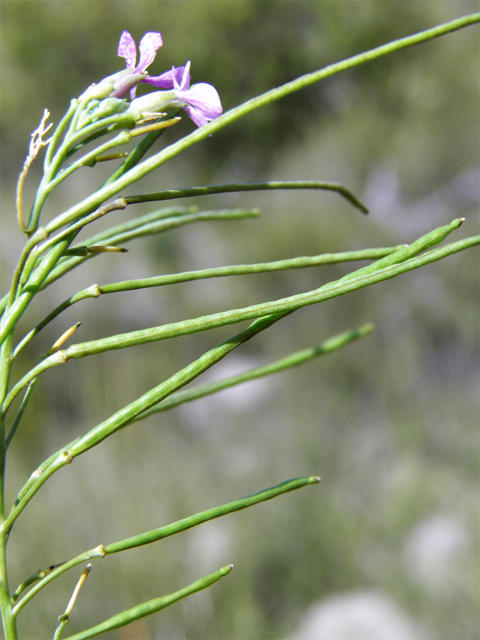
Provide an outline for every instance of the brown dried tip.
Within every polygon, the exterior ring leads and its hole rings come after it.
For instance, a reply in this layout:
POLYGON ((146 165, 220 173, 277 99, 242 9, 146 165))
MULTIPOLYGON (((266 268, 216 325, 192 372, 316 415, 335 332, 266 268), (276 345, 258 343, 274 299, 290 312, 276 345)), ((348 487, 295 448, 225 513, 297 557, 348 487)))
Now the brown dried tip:
POLYGON ((120 252, 124 253, 128 252, 128 249, 122 247, 110 246, 92 246, 88 247, 88 253, 91 254, 96 254, 106 252, 120 252))

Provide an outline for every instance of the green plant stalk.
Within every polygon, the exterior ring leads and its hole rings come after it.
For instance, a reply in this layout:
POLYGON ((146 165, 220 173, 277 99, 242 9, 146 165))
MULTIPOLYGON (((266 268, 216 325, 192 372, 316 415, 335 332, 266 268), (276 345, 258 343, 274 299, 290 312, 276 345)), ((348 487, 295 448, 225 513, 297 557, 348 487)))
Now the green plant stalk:
MULTIPOLYGON (((49 156, 49 161, 44 164, 45 171, 41 181, 31 210, 27 227, 29 235, 37 230, 41 212, 46 200, 53 189, 73 171, 84 164, 84 158, 73 164, 62 172, 60 171, 61 165, 85 144, 93 140, 100 135, 120 129, 132 129, 135 125, 135 120, 131 114, 124 113, 101 119, 78 130, 75 129, 76 123, 81 112, 82 106, 86 106, 84 101, 77 102, 77 106, 70 126, 59 149, 53 157, 49 156)), ((122 131, 115 139, 106 143, 93 152, 88 153, 86 158, 94 156, 106 150, 130 142, 131 134, 127 131, 122 131)))
POLYGON ((132 280, 109 284, 99 285, 101 293, 113 293, 174 284, 219 277, 226 277, 264 273, 282 270, 299 269, 330 264, 335 264, 352 261, 373 260, 389 255, 397 251, 399 247, 382 248, 326 254, 320 254, 316 256, 304 256, 296 258, 262 263, 244 264, 199 270, 174 274, 170 274, 148 278, 132 280))
POLYGON ((105 550, 107 554, 115 553, 147 544, 152 543, 164 538, 186 530, 203 523, 233 512, 241 510, 251 506, 271 499, 291 491, 296 490, 308 485, 316 484, 321 480, 316 476, 310 476, 310 477, 298 478, 284 482, 246 497, 183 519, 168 526, 164 527, 105 546, 105 550))
MULTIPOLYGON (((103 242, 112 234, 120 233, 128 230, 132 230, 149 222, 153 222, 158 219, 162 219, 166 217, 173 217, 176 215, 184 215, 197 212, 199 207, 169 207, 157 211, 109 228, 107 231, 101 232, 83 242, 88 245, 103 242)), ((81 263, 84 259, 61 257, 59 264, 53 271, 56 275, 55 280, 62 275, 81 263), (71 262, 75 263, 66 269, 66 264, 71 262)), ((6 294, 0 301, 0 315, 5 310, 10 294, 6 294)), ((45 230, 40 240, 46 240, 49 236, 45 230)), ((46 281, 45 286, 53 281, 50 275, 46 281)), ((30 246, 27 251, 31 259, 32 255, 30 246)), ((26 267, 24 267, 22 276, 25 277, 25 273, 26 267)), ((34 265, 37 256, 32 259, 34 265)))
POLYGON ((89 224, 96 221, 100 218, 114 211, 123 210, 127 207, 127 203, 124 198, 118 197, 113 201, 101 207, 76 223, 71 225, 46 241, 40 246, 39 251, 46 251, 63 239, 73 233, 77 235, 79 231, 89 224))
POLYGON ((6 449, 8 449, 23 416, 23 414, 29 401, 34 389, 36 383, 36 379, 33 379, 29 384, 22 400, 21 405, 19 409, 16 417, 11 427, 7 438, 6 439, 6 449))
POLYGON ((19 261, 13 275, 10 291, 2 300, 2 317, 0 323, 3 322, 5 314, 5 310, 7 310, 12 306, 15 301, 20 280, 24 268, 30 254, 37 244, 48 237, 47 232, 42 228, 37 231, 27 242, 20 256, 19 261))
MULTIPOLYGON (((30 279, 27 286, 13 303, 3 316, 0 322, 0 344, 4 341, 7 336, 12 332, 19 319, 43 283, 58 261, 75 237, 75 233, 63 239, 55 246, 50 251, 43 259, 40 265, 30 279)), ((1 397, 0 401, 4 401, 1 397)))
POLYGON ((100 243, 110 243, 109 239, 113 236, 135 230, 145 225, 169 218, 193 214, 199 212, 199 207, 195 206, 173 206, 169 207, 164 207, 139 217, 129 219, 117 225, 109 227, 107 230, 101 231, 85 240, 84 243, 88 245, 100 243))
POLYGON ((21 583, 12 596, 11 601, 12 605, 14 605, 23 592, 37 582, 44 579, 46 576, 59 566, 64 563, 59 564, 50 566, 45 569, 38 570, 28 578, 28 579, 21 583))
POLYGON ((23 497, 24 502, 16 502, 9 515, 1 524, 0 529, 0 536, 6 534, 8 535, 16 518, 33 496, 48 479, 53 474, 58 470, 71 462, 73 458, 69 450, 63 450, 58 452, 49 458, 49 465, 43 469, 41 467, 32 473, 24 488, 25 489, 23 497))
POLYGON ((87 166, 93 167, 96 163, 96 158, 100 155, 112 149, 130 142, 132 136, 129 131, 122 131, 114 138, 103 144, 86 154, 81 158, 64 169, 53 179, 49 183, 47 191, 49 193, 71 174, 79 168, 87 166))
MULTIPOLYGON (((106 182, 104 186, 112 183, 132 168, 137 165, 142 158, 155 143, 162 134, 164 133, 165 129, 159 129, 161 130, 152 131, 145 135, 135 148, 131 151, 125 161, 121 165, 110 177, 106 182)), ((156 122, 161 122, 178 116, 182 109, 171 111, 167 116, 159 118, 156 122)))
MULTIPOLYGON (((5 638, 9 640, 16 640, 17 636, 15 619, 12 615, 12 609, 10 601, 9 592, 6 549, 8 538, 8 532, 0 532, 0 604, 2 620, 2 624, 5 638)), ((11 365, 11 356, 13 345, 13 333, 10 333, 6 340, 0 348, 1 357, 0 364, 0 398, 3 399, 7 391, 11 365)), ((0 526, 5 521, 5 485, 6 445, 5 420, 2 418, 0 426, 0 526)))
MULTIPOLYGON (((133 229, 115 234, 110 234, 103 240, 110 245, 114 245, 122 244, 133 239, 157 234, 192 223, 206 221, 231 220, 236 220, 242 218, 258 217, 259 213, 259 209, 232 209, 228 210, 204 211, 168 218, 160 220, 139 226, 133 229)), ((44 289, 60 277, 82 262, 94 256, 89 255, 80 257, 66 257, 64 261, 61 261, 46 280, 43 286, 44 289)), ((117 200, 125 201, 124 198, 119 198, 117 200)))
POLYGON ((181 189, 163 191, 130 196, 124 196, 129 204, 135 204, 153 201, 162 201, 172 199, 224 193, 228 193, 248 191, 270 190, 311 189, 326 190, 339 193, 355 207, 364 213, 370 213, 365 204, 358 199, 351 191, 341 184, 328 182, 314 181, 269 181, 267 182, 242 183, 211 185, 181 189))
MULTIPOLYGON (((83 563, 96 558, 103 558, 105 555, 105 547, 99 544, 97 547, 82 553, 68 561, 58 564, 50 571, 46 572, 44 577, 35 581, 34 585, 19 601, 15 602, 12 610, 12 614, 15 618, 27 603, 41 590, 45 587, 53 580, 69 570, 83 563)), ((26 583, 22 583, 16 591, 23 592, 22 586, 26 583)), ((42 573, 40 571, 33 575, 42 573)))
POLYGON ((93 558, 102 558, 106 555, 128 550, 146 544, 150 544, 165 538, 182 532, 206 522, 269 500, 294 490, 318 483, 320 478, 314 476, 306 478, 298 478, 283 482, 272 487, 246 497, 210 509, 196 514, 155 530, 148 532, 104 546, 100 545, 62 564, 45 574, 44 578, 33 587, 15 606, 12 614, 16 617, 23 607, 42 589, 55 579, 67 571, 93 558))
MULTIPOLYGON (((273 314, 290 313, 302 307, 317 303, 390 278, 435 260, 430 260, 432 252, 421 257, 422 261, 418 266, 412 266, 414 257, 421 251, 442 241, 447 235, 460 226, 462 219, 456 219, 450 224, 436 229, 408 245, 373 263, 347 275, 339 280, 328 283, 318 289, 286 298, 241 309, 237 309, 161 326, 112 336, 98 340, 76 344, 47 358, 35 367, 18 382, 8 395, 2 408, 4 414, 18 393, 43 371, 72 359, 85 357, 116 349, 120 349, 188 334, 273 314)), ((443 250, 450 248, 455 245, 449 245, 443 250)))
POLYGON ((350 261, 378 259, 397 251, 401 246, 327 254, 321 254, 317 256, 308 256, 273 262, 237 265, 172 274, 102 285, 92 285, 67 299, 57 307, 28 333, 17 346, 13 354, 13 358, 50 322, 66 309, 85 299, 97 298, 102 294, 114 293, 187 282, 201 279, 252 274, 281 270, 304 268, 328 264, 333 264, 350 261))
POLYGON ((480 22, 480 13, 476 13, 386 44, 330 65, 322 69, 302 76, 279 87, 271 90, 232 109, 173 144, 131 169, 112 184, 105 186, 77 205, 71 207, 48 224, 48 229, 52 231, 70 223, 96 208, 106 200, 140 179, 186 149, 242 117, 285 96, 339 73, 384 56, 444 35, 476 23, 480 22))
POLYGON ((60 138, 64 132, 69 122, 72 118, 78 106, 78 101, 74 99, 70 103, 69 108, 52 135, 51 140, 46 150, 44 161, 44 173, 48 173, 56 146, 60 138))
POLYGON ((3 419, 15 398, 27 385, 31 385, 38 377, 42 372, 53 367, 66 363, 68 359, 65 359, 64 352, 60 350, 47 358, 45 358, 37 365, 30 370, 9 392, 0 408, 1 410, 0 417, 3 419))
POLYGON ((17 640, 17 635, 16 622, 15 618, 12 614, 12 607, 10 601, 7 573, 6 548, 8 538, 8 534, 0 533, 0 603, 4 636, 5 640, 17 640))
MULTIPOLYGON (((57 177, 60 168, 65 160, 86 143, 95 139, 95 134, 101 131, 112 132, 121 128, 126 129, 132 129, 135 125, 135 121, 131 114, 125 112, 100 119, 77 130, 73 125, 76 117, 82 113, 82 107, 80 103, 77 107, 76 112, 68 131, 65 136, 63 141, 55 155, 51 160, 44 174, 47 180, 46 185, 57 177)), ((34 227, 36 220, 35 215, 32 215, 30 221, 34 227)))
POLYGON ((199 399, 245 382, 247 382, 281 372, 288 369, 301 365, 320 356, 326 355, 343 347, 353 341, 371 333, 374 329, 373 323, 367 323, 357 329, 346 331, 328 339, 316 347, 298 351, 268 364, 219 381, 203 384, 183 391, 175 392, 156 406, 141 414, 131 422, 142 420, 152 415, 177 407, 181 404, 199 399))
MULTIPOLYGON (((88 450, 130 422, 136 417, 156 404, 192 380, 222 358, 222 348, 227 346, 228 340, 212 350, 193 363, 118 412, 83 436, 73 441, 63 453, 68 459, 59 465, 59 454, 54 454, 42 464, 26 483, 3 526, 9 530, 17 517, 45 480, 44 473, 50 475, 75 457, 88 450), (55 464, 55 470, 50 468, 55 464)), ((211 316, 206 316, 191 322, 177 323, 175 336, 212 328, 212 317, 215 322, 215 327, 267 315, 258 322, 276 320, 297 309, 310 304, 314 304, 381 281, 420 267, 472 246, 480 244, 480 236, 475 236, 429 252, 400 264, 394 265, 342 284, 334 283, 316 291, 286 299, 211 316)), ((85 345, 73 345, 78 348, 75 357, 81 357, 106 350, 97 344, 111 340, 98 341, 93 350, 85 349, 85 345)), ((164 325, 163 335, 155 334, 156 339, 171 337, 167 332, 173 325, 164 325)), ((258 325, 254 322, 246 331, 248 332, 258 325)), ((122 348, 122 346, 114 346, 109 348, 122 348)), ((68 353, 73 347, 63 352, 68 353)))
POLYGON ((218 571, 198 580, 185 588, 167 596, 157 598, 141 604, 114 616, 103 622, 82 632, 67 637, 66 640, 86 640, 100 634, 119 628, 139 619, 157 612, 174 603, 190 595, 206 588, 212 585, 219 580, 230 573, 234 565, 229 565, 222 568, 218 571))
MULTIPOLYGON (((45 481, 58 469, 70 463, 73 459, 101 442, 127 424, 135 417, 144 411, 150 408, 175 391, 187 384, 221 360, 233 350, 267 328, 288 314, 283 313, 261 318, 252 323, 248 328, 216 346, 208 351, 195 361, 111 416, 84 435, 74 440, 61 450, 49 457, 31 476, 20 492, 15 503, 9 515, 3 523, 0 531, 9 531, 18 516, 45 481)), ((63 353, 59 351, 56 356, 63 353)))
POLYGON ((107 239, 108 244, 117 245, 135 239, 149 235, 155 235, 190 223, 208 221, 235 220, 247 218, 255 218, 259 216, 260 212, 258 208, 250 209, 240 208, 238 209, 232 209, 201 211, 186 215, 168 218, 145 224, 133 230, 112 234, 107 239))
POLYGON ((376 263, 362 269, 359 276, 354 272, 337 281, 331 282, 315 290, 281 299, 237 309, 212 314, 197 318, 112 336, 98 340, 72 345, 63 352, 67 359, 84 357, 116 349, 120 349, 151 342, 194 333, 272 314, 291 312, 303 307, 322 302, 394 277, 433 262, 480 243, 480 236, 474 236, 446 246, 403 261, 396 265, 394 259, 396 252, 387 257, 392 258, 392 264, 379 269, 375 268, 376 263))
MULTIPOLYGON (((64 132, 70 120, 74 117, 77 110, 78 104, 78 100, 72 100, 70 104, 69 108, 54 132, 48 145, 44 160, 44 174, 40 182, 31 210, 29 220, 34 216, 36 211, 38 212, 37 217, 39 216, 44 203, 48 195, 47 189, 50 178, 52 174, 52 166, 54 150, 59 139, 64 132)), ((30 238, 37 235, 37 229, 33 230, 28 224, 26 228, 21 224, 22 229, 30 238)))
POLYGON ((278 300, 183 321, 111 336, 98 340, 76 344, 47 358, 34 368, 16 384, 5 401, 7 408, 18 393, 43 371, 69 360, 85 357, 116 349, 121 349, 198 332, 274 314, 290 313, 300 308, 321 302, 396 276, 480 243, 480 236, 468 238, 440 249, 438 255, 434 250, 417 257, 418 253, 441 241, 461 224, 462 220, 457 219, 450 224, 434 230, 407 246, 403 246, 398 250, 371 264, 351 273, 336 281, 330 282, 315 290, 278 300))

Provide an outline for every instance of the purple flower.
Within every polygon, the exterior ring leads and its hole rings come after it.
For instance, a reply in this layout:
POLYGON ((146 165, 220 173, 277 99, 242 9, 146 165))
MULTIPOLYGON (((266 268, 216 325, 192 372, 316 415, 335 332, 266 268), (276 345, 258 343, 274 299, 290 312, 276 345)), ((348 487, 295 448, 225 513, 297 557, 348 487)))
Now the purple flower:
POLYGON ((138 64, 136 64, 137 51, 135 42, 129 31, 123 31, 120 38, 117 52, 119 56, 126 59, 127 68, 124 70, 104 78, 100 83, 89 88, 88 95, 95 99, 102 99, 107 97, 124 98, 129 91, 131 99, 135 99, 136 85, 148 76, 146 69, 152 63, 156 56, 156 52, 163 44, 162 38, 160 32, 149 32, 145 33, 140 42, 140 58, 138 64))
MULTIPOLYGON (((124 30, 121 35, 118 47, 117 55, 126 59, 127 69, 131 70, 132 75, 140 74, 144 75, 147 68, 154 60, 156 55, 156 51, 163 45, 162 37, 159 32, 149 32, 145 33, 140 42, 139 48, 140 52, 140 58, 137 66, 136 63, 137 53, 135 41, 129 32, 124 30)), ((130 95, 132 100, 135 98, 137 81, 134 86, 127 88, 125 92, 130 88, 130 95)), ((123 97, 116 94, 118 91, 111 95, 114 97, 123 97)))
POLYGON ((223 110, 218 92, 212 85, 205 83, 200 83, 190 86, 190 60, 185 67, 175 68, 156 77, 149 76, 141 81, 163 89, 172 89, 168 91, 153 92, 135 100, 131 103, 132 107, 141 111, 157 112, 162 111, 168 111, 179 107, 185 110, 196 125, 200 127, 221 115, 223 110))
POLYGON ((140 50, 140 57, 139 64, 136 66, 136 45, 134 40, 130 33, 124 30, 121 35, 117 52, 118 56, 126 58, 127 68, 133 69, 133 73, 143 73, 155 58, 156 52, 163 44, 162 37, 159 32, 149 32, 145 33, 140 42, 139 48, 140 50))

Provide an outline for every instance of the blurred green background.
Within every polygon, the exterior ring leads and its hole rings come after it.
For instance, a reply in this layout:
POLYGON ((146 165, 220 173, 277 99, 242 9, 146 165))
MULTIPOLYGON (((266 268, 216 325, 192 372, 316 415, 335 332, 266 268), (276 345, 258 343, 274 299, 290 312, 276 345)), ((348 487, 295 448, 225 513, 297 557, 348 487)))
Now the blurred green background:
MULTIPOLYGON (((343 638, 341 627, 328 627, 326 620, 348 620, 352 596, 387 605, 387 627, 382 627, 382 605, 376 611, 378 638, 479 638, 478 578, 479 330, 478 250, 474 249, 399 278, 296 313, 234 353, 202 380, 224 377, 315 344, 338 332, 373 320, 377 331, 342 351, 298 369, 185 406, 122 431, 51 478, 15 525, 10 545, 11 587, 35 571, 97 545, 128 537, 297 476, 321 475, 319 484, 149 546, 97 562, 77 602, 68 629, 70 634, 145 600, 171 592, 231 562, 235 570, 222 583, 109 638, 307 638, 308 611, 321 611, 314 638, 343 638)), ((337 76, 254 113, 174 159, 135 188, 139 192, 212 183, 277 179, 315 179, 342 182, 367 202, 372 214, 364 218, 335 194, 298 192, 234 194, 178 202, 209 208, 260 207, 261 219, 235 222, 204 223, 129 244, 129 254, 108 254, 90 261, 44 292, 26 315, 18 336, 64 299, 88 285, 186 270, 404 243, 461 215, 467 219, 453 239, 478 233, 479 159, 479 30, 475 26, 337 76)), ((209 82, 219 90, 225 110, 286 81, 359 52, 480 9, 480 2, 215 0, 55 1, 2 0, 0 7, 2 82, 1 158, 2 290, 6 287, 23 240, 15 224, 14 191, 32 133, 47 106, 56 124, 73 96, 125 65, 115 54, 121 30, 128 29, 138 42, 145 31, 160 30, 165 42, 149 72, 157 74, 191 60, 193 81, 209 82)), ((54 451, 237 331, 228 328, 73 362, 45 373, 38 386, 12 450, 7 475, 11 500, 33 469, 54 451)), ((349 265, 187 284, 107 296, 75 306, 48 326, 20 359, 17 376, 34 364, 68 326, 81 319, 78 342, 268 300, 312 289, 353 269, 349 265)), ((79 575, 71 571, 45 590, 19 616, 22 638, 50 638, 79 575)), ((80 171, 51 197, 43 215, 52 217, 102 184, 111 166, 80 171)), ((158 141, 163 146, 194 129, 187 116, 158 141)), ((113 216, 111 224, 155 209, 144 204, 113 216)), ((41 162, 27 178, 26 200, 33 195, 41 162)))

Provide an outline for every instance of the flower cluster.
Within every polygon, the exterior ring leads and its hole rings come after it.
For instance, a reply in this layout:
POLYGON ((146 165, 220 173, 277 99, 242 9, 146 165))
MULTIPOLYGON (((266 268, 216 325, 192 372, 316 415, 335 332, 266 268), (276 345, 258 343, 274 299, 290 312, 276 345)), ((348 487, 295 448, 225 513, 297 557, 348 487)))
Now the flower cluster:
POLYGON ((222 114, 222 106, 217 90, 211 85, 206 83, 190 84, 190 61, 183 67, 177 67, 158 76, 150 76, 146 70, 154 60, 157 51, 163 44, 161 34, 157 32, 146 32, 139 44, 140 57, 137 65, 137 51, 135 42, 129 31, 122 31, 118 48, 118 55, 125 58, 127 67, 124 71, 111 75, 92 87, 89 94, 96 99, 111 98, 124 98, 129 92, 131 97, 130 110, 138 115, 138 119, 147 118, 179 108, 184 109, 199 128, 222 114), (136 88, 139 83, 147 83, 159 89, 136 99, 136 88))

